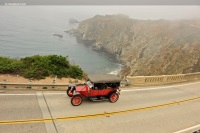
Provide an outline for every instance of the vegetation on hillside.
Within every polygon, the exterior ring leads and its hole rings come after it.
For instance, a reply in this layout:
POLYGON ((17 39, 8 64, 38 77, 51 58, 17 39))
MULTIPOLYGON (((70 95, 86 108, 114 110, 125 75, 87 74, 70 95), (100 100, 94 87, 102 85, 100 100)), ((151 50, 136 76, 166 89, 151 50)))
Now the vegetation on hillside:
POLYGON ((128 75, 133 76, 142 76, 165 75, 178 74, 183 73, 187 73, 200 72, 200 29, 197 27, 200 27, 200 19, 174 20, 140 20, 132 19, 122 15, 113 15, 99 16, 99 15, 92 18, 80 22, 78 28, 67 32, 74 35, 77 37, 77 41, 91 45, 93 49, 102 52, 107 52, 115 57, 122 63, 123 63, 123 67, 120 72, 120 76, 124 77, 128 75))
POLYGON ((52 55, 44 56, 36 55, 34 56, 22 58, 20 60, 8 58, 9 57, 0 57, 0 73, 3 74, 17 74, 22 76, 26 78, 41 79, 42 79, 48 76, 56 76, 59 78, 65 77, 69 77, 73 78, 82 79, 84 75, 84 73, 79 66, 73 65, 71 65, 66 57, 56 55, 52 55))

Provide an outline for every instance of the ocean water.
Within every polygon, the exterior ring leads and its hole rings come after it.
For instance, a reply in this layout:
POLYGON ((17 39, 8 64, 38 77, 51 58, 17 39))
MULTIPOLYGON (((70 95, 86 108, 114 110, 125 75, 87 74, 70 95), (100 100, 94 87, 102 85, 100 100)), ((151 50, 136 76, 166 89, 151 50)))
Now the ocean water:
POLYGON ((69 24, 68 21, 71 18, 75 18, 81 20, 92 17, 91 14, 82 14, 76 10, 71 7, 58 7, 24 6, 20 7, 6 6, 1 6, 0 9, 0 56, 5 56, 15 58, 20 58, 28 56, 37 55, 44 55, 55 54, 64 56, 68 56, 69 60, 74 64, 79 65, 83 70, 89 74, 108 73, 117 73, 120 68, 120 64, 110 57, 103 53, 95 52, 89 47, 77 42, 75 37, 64 32, 69 29, 77 27, 77 25, 69 24), (57 36, 53 36, 53 34, 59 34, 63 36, 62 38, 57 36))

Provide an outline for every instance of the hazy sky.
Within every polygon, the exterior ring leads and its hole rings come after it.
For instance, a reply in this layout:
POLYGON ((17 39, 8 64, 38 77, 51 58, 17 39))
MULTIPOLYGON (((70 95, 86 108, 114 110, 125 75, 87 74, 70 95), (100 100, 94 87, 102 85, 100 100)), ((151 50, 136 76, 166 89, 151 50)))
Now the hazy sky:
MULTIPOLYGON (((158 5, 160 6, 57 6, 59 7, 54 6, 50 7, 53 10, 57 9, 60 10, 68 10, 74 13, 74 14, 86 16, 90 15, 92 17, 97 14, 101 15, 110 14, 124 14, 136 19, 176 19, 195 18, 200 18, 200 6, 162 6, 158 5)), ((48 7, 44 7, 47 8, 49 8, 48 7)))
POLYGON ((34 11, 34 10, 41 13, 48 14, 48 12, 55 13, 55 15, 60 14, 60 15, 73 14, 70 17, 81 19, 81 20, 86 19, 92 17, 96 15, 117 14, 123 14, 127 15, 132 18, 137 19, 153 19, 151 20, 158 19, 183 19, 200 18, 200 6, 177 6, 173 5, 167 6, 160 6, 162 5, 156 6, 138 6, 140 5, 132 6, 108 6, 110 5, 104 6, 96 6, 90 5, 92 6, 0 6, 0 14, 4 13, 4 8, 7 12, 9 7, 9 13, 16 12, 14 11, 20 12, 23 14, 30 13, 34 11))
POLYGON ((122 7, 118 9, 117 7, 113 7, 111 8, 113 11, 129 15, 131 18, 144 19, 174 19, 191 18, 200 18, 200 6, 130 6, 126 7, 122 7))

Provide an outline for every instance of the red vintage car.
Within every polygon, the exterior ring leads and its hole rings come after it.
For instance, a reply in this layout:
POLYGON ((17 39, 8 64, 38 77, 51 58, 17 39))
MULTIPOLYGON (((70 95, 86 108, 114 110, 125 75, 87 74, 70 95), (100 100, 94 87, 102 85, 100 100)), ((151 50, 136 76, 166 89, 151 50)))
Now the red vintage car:
POLYGON ((79 106, 82 102, 83 98, 88 98, 93 101, 97 101, 108 100, 112 103, 116 102, 119 98, 120 92, 120 88, 119 90, 121 80, 118 76, 109 74, 101 74, 99 75, 90 75, 88 76, 88 80, 85 84, 75 85, 69 85, 67 91, 66 90, 67 95, 71 98, 71 104, 74 106, 79 106))

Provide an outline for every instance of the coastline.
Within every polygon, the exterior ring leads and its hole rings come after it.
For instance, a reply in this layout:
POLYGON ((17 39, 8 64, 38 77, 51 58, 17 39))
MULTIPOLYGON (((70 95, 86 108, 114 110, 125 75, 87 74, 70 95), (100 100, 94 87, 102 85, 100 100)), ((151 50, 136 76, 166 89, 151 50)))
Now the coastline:
POLYGON ((77 31, 77 27, 76 29, 72 28, 73 29, 69 29, 65 31, 63 31, 70 35, 75 37, 76 38, 76 42, 79 43, 80 43, 84 45, 89 49, 97 53, 100 53, 106 55, 109 59, 110 60, 114 61, 117 65, 118 64, 119 67, 115 69, 114 69, 111 71, 106 73, 109 74, 120 75, 121 77, 121 71, 123 68, 124 65, 125 67, 125 62, 119 58, 119 55, 115 54, 110 52, 105 48, 104 47, 98 48, 99 47, 94 44, 96 44, 96 40, 89 40, 85 39, 87 40, 82 39, 82 35, 77 31))
POLYGON ((120 76, 124 77, 128 75, 133 76, 144 76, 167 75, 174 75, 174 74, 199 72, 200 65, 200 51, 199 38, 198 34, 193 33, 199 33, 199 30, 188 27, 191 23, 196 23, 196 25, 200 24, 198 20, 193 19, 189 20, 179 20, 174 21, 166 20, 152 20, 154 21, 138 20, 132 19, 126 16, 116 15, 106 15, 104 16, 97 16, 85 20, 80 22, 78 28, 70 31, 70 29, 68 33, 76 36, 78 42, 91 46, 93 50, 103 53, 108 53, 111 57, 111 58, 115 59, 123 65, 120 71, 120 76))

